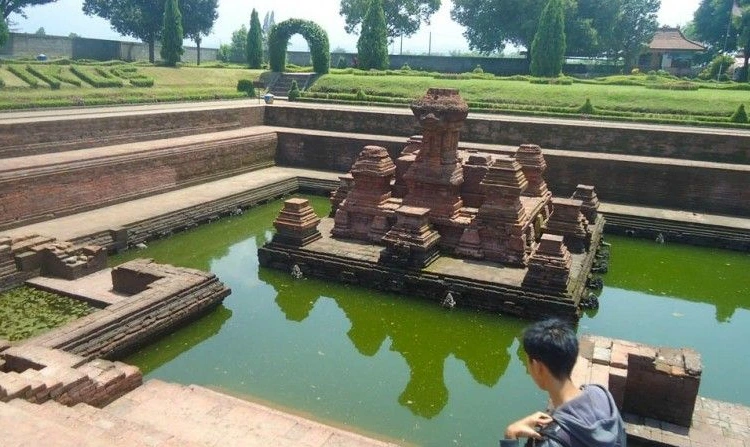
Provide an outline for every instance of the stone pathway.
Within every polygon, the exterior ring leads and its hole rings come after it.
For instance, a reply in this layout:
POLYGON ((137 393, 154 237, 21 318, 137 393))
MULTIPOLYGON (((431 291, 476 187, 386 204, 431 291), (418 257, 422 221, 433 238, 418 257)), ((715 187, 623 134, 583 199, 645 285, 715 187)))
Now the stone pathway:
POLYGON ((152 380, 132 392, 101 409, 85 404, 67 407, 51 400, 40 405, 16 399, 8 403, 0 403, 0 444, 5 447, 24 446, 67 447, 90 446, 134 447, 139 446, 185 446, 258 447, 281 446, 326 447, 394 447, 396 444, 373 439, 276 410, 262 405, 230 397, 199 386, 184 386, 152 380))

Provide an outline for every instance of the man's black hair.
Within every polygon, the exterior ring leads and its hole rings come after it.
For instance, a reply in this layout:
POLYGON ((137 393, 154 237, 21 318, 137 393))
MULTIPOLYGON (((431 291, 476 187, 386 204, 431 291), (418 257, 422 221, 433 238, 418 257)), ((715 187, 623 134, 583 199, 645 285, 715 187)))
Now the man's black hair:
POLYGON ((529 358, 542 362, 559 381, 569 378, 578 356, 578 341, 572 328, 568 323, 558 319, 547 319, 533 324, 526 328, 523 335, 523 347, 529 358))

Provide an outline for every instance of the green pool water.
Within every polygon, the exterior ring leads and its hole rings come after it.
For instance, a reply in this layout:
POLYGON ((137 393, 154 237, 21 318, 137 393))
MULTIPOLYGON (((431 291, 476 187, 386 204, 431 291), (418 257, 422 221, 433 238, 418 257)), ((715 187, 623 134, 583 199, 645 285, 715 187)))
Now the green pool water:
MULTIPOLYGON (((145 348, 125 360, 141 367, 147 377, 202 385, 265 402, 347 428, 409 444, 438 446, 457 445, 470 446, 495 445, 508 422, 545 406, 545 396, 535 388, 525 370, 518 338, 526 322, 518 319, 465 310, 448 311, 429 302, 311 279, 294 280, 288 273, 258 267, 257 248, 272 236, 272 222, 282 204, 278 202, 150 244, 148 249, 130 252, 111 260, 113 264, 137 257, 153 257, 156 261, 213 271, 234 291, 217 311, 145 348)), ((750 405, 748 345, 750 338, 750 255, 611 237, 612 256, 599 311, 584 315, 577 330, 660 345, 691 346, 702 353, 705 364, 701 395, 750 405)), ((325 198, 309 197, 320 216, 328 213, 328 202, 325 198)))

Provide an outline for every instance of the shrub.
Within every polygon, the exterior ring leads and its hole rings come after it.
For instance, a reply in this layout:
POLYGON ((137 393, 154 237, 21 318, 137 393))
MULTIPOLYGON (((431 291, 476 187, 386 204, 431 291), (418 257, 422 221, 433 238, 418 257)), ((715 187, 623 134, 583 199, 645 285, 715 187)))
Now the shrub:
POLYGON ((41 79, 49 85, 51 89, 56 90, 61 88, 61 84, 59 80, 53 78, 44 73, 40 70, 30 65, 26 66, 26 70, 31 73, 35 76, 41 79))
POLYGON ((135 87, 152 87, 154 84, 154 80, 153 78, 143 77, 135 77, 137 78, 133 78, 129 79, 130 84, 135 87))
POLYGON ((355 98, 358 101, 367 101, 368 99, 368 97, 364 91, 360 88, 356 91, 355 98))
POLYGON ((347 67, 346 61, 344 57, 344 56, 339 56, 337 63, 337 68, 342 69, 348 68, 347 67))
MULTIPOLYGON (((700 79, 707 80, 716 79, 719 75, 720 71, 724 75, 729 67, 734 64, 734 57, 727 55, 719 55, 714 58, 698 76, 700 79)), ((724 81, 720 76, 720 81, 724 81)), ((728 76, 724 79, 728 80, 728 76)))
POLYGON ((245 92, 249 96, 255 96, 255 90, 253 85, 253 81, 249 79, 239 79, 237 85, 237 91, 241 92, 245 92))
POLYGON ((64 72, 60 68, 60 70, 53 74, 52 76, 56 79, 62 82, 80 87, 82 86, 81 80, 76 77, 64 72))
POLYGON ((0 79, 0 88, 2 88, 5 86, 5 82, 1 77, 0 79))
POLYGON ((411 68, 408 63, 404 63, 400 69, 404 71, 411 71, 411 68))
POLYGON ((481 65, 478 64, 473 70, 472 73, 477 74, 483 74, 484 72, 484 71, 481 66, 481 65))
POLYGON ((584 104, 578 109, 578 113, 586 115, 592 115, 596 113, 596 112, 589 98, 587 98, 584 104))
POLYGON ((263 39, 261 26, 257 12, 254 7, 251 13, 250 28, 247 37, 246 55, 249 68, 260 68, 263 61, 263 39))
POLYGON ((38 88, 38 80, 33 76, 29 73, 16 65, 10 63, 7 67, 9 71, 27 83, 30 87, 34 88, 38 88))
POLYGON ((631 71, 631 75, 636 75, 636 76, 641 74, 640 69, 638 68, 633 68, 631 71))
POLYGON ((737 109, 732 115, 729 120, 734 123, 747 123, 748 121, 748 117, 745 110, 744 104, 741 104, 737 109))
POLYGON ((289 101, 295 101, 300 97, 301 93, 298 85, 296 80, 293 80, 290 90, 289 90, 287 95, 289 101))

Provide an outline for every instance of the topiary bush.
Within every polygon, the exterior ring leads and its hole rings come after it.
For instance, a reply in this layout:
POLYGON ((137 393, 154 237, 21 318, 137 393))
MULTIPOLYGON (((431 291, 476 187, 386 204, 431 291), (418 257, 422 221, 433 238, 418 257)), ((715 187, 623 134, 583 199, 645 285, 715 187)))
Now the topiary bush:
POLYGON ((339 56, 337 64, 337 68, 342 69, 343 69, 347 68, 347 64, 345 59, 344 56, 339 56))
POLYGON ((748 121, 748 117, 745 110, 744 104, 741 104, 737 109, 732 115, 729 120, 734 123, 747 123, 748 121))
POLYGON ((301 93, 298 84, 296 80, 293 80, 291 86, 290 90, 289 90, 287 95, 289 101, 296 101, 301 95, 301 93))
POLYGON ((481 66, 481 65, 478 64, 473 70, 472 73, 477 74, 483 74, 484 72, 484 71, 481 66))
POLYGON ((237 91, 241 92, 245 92, 249 96, 255 96, 255 91, 253 81, 249 79, 239 79, 237 85, 237 91))
POLYGON ((727 55, 718 55, 708 65, 698 76, 700 79, 707 80, 717 79, 718 76, 720 81, 725 82, 729 77, 725 75, 728 68, 734 64, 734 57, 727 55))
POLYGON ((78 66, 72 65, 70 68, 71 72, 84 81, 96 88, 102 88, 123 87, 123 82, 119 79, 108 79, 89 72, 78 66))
POLYGON ((153 78, 143 77, 138 77, 134 78, 130 78, 129 81, 132 86, 137 87, 151 87, 155 84, 153 83, 155 82, 153 78))
POLYGON ((330 61, 329 42, 327 34, 320 26, 311 21, 299 19, 289 19, 274 26, 269 33, 268 42, 270 67, 273 72, 283 72, 286 64, 286 55, 287 45, 290 37, 295 34, 301 34, 305 39, 309 45, 313 63, 313 68, 316 73, 323 74, 328 74, 330 67, 330 61))
POLYGON ((578 109, 578 113, 586 115, 592 115, 596 113, 596 112, 589 98, 586 98, 584 105, 583 105, 578 109))

